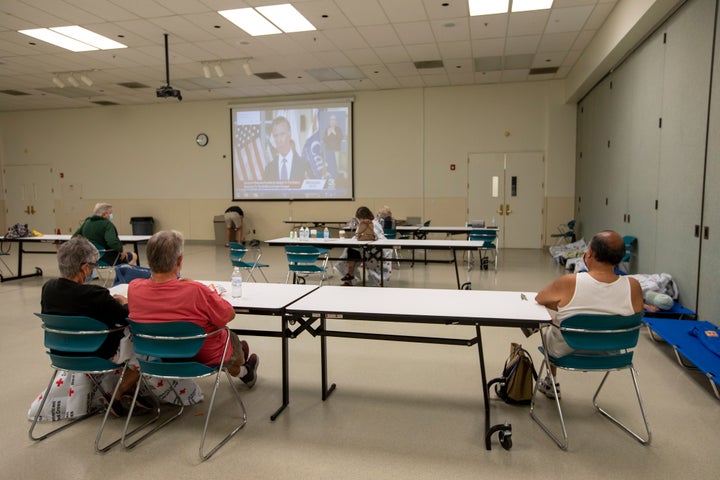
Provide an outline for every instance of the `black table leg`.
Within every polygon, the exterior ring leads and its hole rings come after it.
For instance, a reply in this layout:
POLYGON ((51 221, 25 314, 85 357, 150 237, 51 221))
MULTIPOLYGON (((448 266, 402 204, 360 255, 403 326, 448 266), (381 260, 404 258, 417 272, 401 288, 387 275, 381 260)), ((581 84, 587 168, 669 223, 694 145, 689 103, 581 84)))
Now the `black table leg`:
MULTIPOLYGON (((333 383, 328 389, 327 355, 327 344, 325 335, 321 333, 321 364, 322 386, 322 400, 325 401, 336 388, 336 384, 333 383)), ((320 319, 321 321, 320 331, 324 333, 326 329, 326 320, 323 314, 320 319)))
POLYGON ((486 450, 491 450, 491 438, 493 434, 497 432, 502 446, 507 450, 511 449, 512 443, 511 437, 512 433, 512 427, 509 423, 491 425, 489 397, 489 389, 486 374, 484 360, 484 354, 482 344, 481 330, 480 326, 476 324, 477 341, 481 373, 485 414, 485 442, 486 450))
POLYGON ((270 417, 271 421, 274 421, 279 415, 286 408, 289 403, 289 352, 288 345, 289 341, 287 333, 288 325, 287 318, 283 315, 281 322, 282 337, 281 338, 281 352, 282 374, 282 389, 283 401, 281 406, 270 417))
MULTIPOLYGON (((23 241, 18 239, 18 253, 17 270, 17 274, 14 276, 4 277, 6 276, 0 276, 0 280, 2 282, 38 276, 42 276, 42 271, 39 267, 35 267, 35 272, 30 274, 22 275, 22 268, 23 246, 23 241)), ((52 252, 46 252, 49 253, 54 253, 52 252)))

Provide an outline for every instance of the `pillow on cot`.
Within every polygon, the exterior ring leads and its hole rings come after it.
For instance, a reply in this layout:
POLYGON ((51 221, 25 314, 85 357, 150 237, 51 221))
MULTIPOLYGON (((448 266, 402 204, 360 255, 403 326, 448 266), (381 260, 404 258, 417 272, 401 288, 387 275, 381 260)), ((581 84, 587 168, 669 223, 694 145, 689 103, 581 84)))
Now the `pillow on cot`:
POLYGON ((663 310, 667 310, 671 309, 674 303, 673 299, 668 295, 652 291, 649 291, 646 296, 646 302, 651 305, 657 306, 659 308, 663 310))

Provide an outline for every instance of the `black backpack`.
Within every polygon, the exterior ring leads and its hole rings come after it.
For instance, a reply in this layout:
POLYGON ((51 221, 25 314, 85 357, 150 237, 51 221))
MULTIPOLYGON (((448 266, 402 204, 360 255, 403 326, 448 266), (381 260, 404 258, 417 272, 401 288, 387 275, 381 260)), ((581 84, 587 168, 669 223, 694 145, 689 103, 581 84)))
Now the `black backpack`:
POLYGON ((488 388, 495 383, 495 388, 496 394, 508 404, 525 405, 531 402, 534 384, 537 379, 537 374, 531 357, 527 350, 523 349, 521 344, 511 343, 510 355, 506 361, 501 377, 495 378, 488 383, 488 388))

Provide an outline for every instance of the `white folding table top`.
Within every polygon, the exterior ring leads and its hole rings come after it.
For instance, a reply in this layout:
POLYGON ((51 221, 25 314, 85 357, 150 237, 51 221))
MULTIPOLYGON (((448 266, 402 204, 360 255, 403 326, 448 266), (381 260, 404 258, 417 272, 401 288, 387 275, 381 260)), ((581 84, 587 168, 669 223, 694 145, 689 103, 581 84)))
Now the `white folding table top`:
MULTIPOLYGON (((241 313, 245 310, 255 312, 264 310, 269 311, 278 311, 300 298, 317 289, 318 285, 307 285, 276 283, 263 283, 243 282, 242 297, 231 297, 231 285, 229 281, 199 280, 210 288, 214 288, 221 293, 222 298, 228 301, 236 311, 241 313)), ((111 294, 127 295, 128 284, 121 284, 110 288, 111 294)))
POLYGON ((545 307, 534 301, 535 292, 519 292, 472 290, 390 288, 323 286, 288 306, 287 313, 299 313, 310 312, 320 314, 331 314, 332 318, 343 318, 344 314, 357 318, 364 315, 375 318, 385 316, 390 319, 394 317, 446 320, 450 322, 462 320, 466 323, 477 322, 484 325, 521 326, 527 323, 549 323, 551 318, 545 307))

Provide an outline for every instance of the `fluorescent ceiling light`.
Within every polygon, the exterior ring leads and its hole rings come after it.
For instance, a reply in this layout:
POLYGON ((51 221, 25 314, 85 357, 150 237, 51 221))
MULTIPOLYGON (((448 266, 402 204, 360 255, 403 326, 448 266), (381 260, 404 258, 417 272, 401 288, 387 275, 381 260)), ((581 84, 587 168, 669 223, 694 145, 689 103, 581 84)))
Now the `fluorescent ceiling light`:
POLYGON ((215 72, 218 77, 221 78, 224 76, 224 70, 223 70, 221 65, 219 64, 215 64, 214 67, 215 72))
POLYGON ((123 44, 88 30, 79 26, 66 26, 60 27, 51 28, 51 30, 79 41, 95 47, 101 50, 105 50, 123 48, 127 48, 127 46, 123 44))
POLYGON ((52 81, 56 86, 60 88, 64 88, 65 86, 65 85, 60 78, 56 75, 54 75, 52 79, 52 81))
POLYGON ((78 52, 98 50, 99 49, 50 30, 42 28, 42 29, 21 30, 18 32, 40 40, 74 52, 78 52))
POLYGON ((317 30, 314 26, 299 12, 290 4, 281 4, 279 5, 265 6, 256 8, 261 14, 286 33, 317 30))
POLYGON ((251 66, 250 66, 249 62, 246 61, 243 65, 243 69, 246 75, 246 76, 250 76, 253 74, 251 66))
POLYGON ((39 29, 21 30, 18 32, 74 52, 78 52, 122 48, 127 48, 127 46, 78 26, 66 26, 62 27, 56 27, 48 29, 44 28, 39 29))
POLYGON ((242 8, 240 9, 226 10, 217 12, 228 20, 252 36, 256 36, 282 33, 280 30, 252 8, 242 8))
POLYGON ((553 0, 513 0, 512 5, 512 12, 518 12, 538 10, 549 9, 553 5, 553 0))
POLYGON ((80 74, 80 80, 88 86, 92 86, 93 84, 93 82, 91 78, 85 74, 80 74))
POLYGON ((71 75, 67 77, 67 80, 70 85, 74 87, 79 87, 79 83, 76 78, 72 75, 71 75))
POLYGON ((495 14, 506 13, 508 12, 509 0, 468 0, 468 5, 470 13, 470 16, 486 15, 495 14))
POLYGON ((209 65, 205 64, 203 64, 202 67, 204 77, 207 79, 211 78, 211 71, 209 65))

